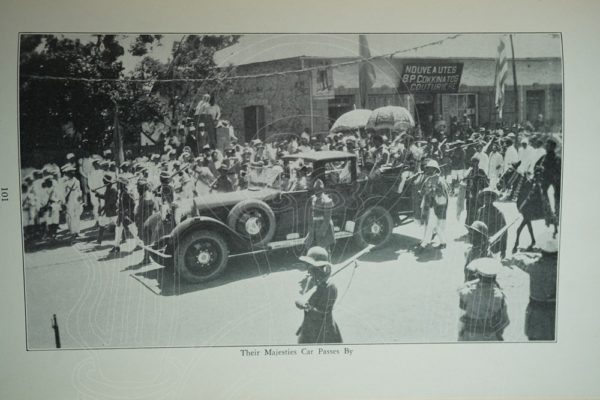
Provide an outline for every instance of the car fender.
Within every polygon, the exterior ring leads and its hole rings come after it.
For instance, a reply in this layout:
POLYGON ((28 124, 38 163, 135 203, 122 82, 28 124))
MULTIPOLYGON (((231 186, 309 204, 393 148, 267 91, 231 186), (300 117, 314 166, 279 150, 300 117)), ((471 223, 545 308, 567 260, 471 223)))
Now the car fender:
POLYGON ((174 228, 170 236, 171 240, 174 246, 180 238, 192 231, 201 229, 219 232, 230 245, 236 243, 236 248, 240 244, 244 245, 248 241, 243 237, 241 236, 233 230, 226 224, 215 218, 203 216, 197 216, 185 219, 174 228))
POLYGON ((385 208, 387 208, 389 201, 383 196, 376 195, 372 195, 367 198, 363 199, 358 210, 359 215, 361 213, 368 208, 374 206, 381 206, 385 208))

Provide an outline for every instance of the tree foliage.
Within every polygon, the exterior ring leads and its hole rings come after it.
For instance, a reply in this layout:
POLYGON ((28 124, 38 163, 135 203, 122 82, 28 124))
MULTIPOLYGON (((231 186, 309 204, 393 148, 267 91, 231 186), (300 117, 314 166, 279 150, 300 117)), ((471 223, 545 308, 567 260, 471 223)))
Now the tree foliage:
POLYGON ((119 121, 125 144, 139 142, 141 122, 169 120, 175 123, 188 115, 201 92, 219 92, 227 84, 221 78, 230 72, 215 68, 214 52, 237 42, 238 35, 187 35, 174 43, 170 60, 163 62, 150 56, 152 48, 161 45, 162 35, 137 35, 127 50, 131 56, 141 58, 134 70, 126 72, 121 61, 126 51, 116 35, 96 35, 90 40, 50 35, 22 35, 20 42, 20 133, 23 165, 35 165, 62 158, 66 151, 99 152, 111 144, 115 105, 119 105, 119 121), (215 79, 204 84, 161 82, 122 82, 121 78, 156 79, 186 78, 215 79), (46 79, 50 76, 70 78, 102 78, 110 81, 83 81, 46 79))
POLYGON ((161 46, 161 40, 164 35, 138 35, 134 40, 129 49, 130 53, 135 56, 143 56, 147 54, 154 46, 161 46))
POLYGON ((228 87, 229 82, 223 79, 232 73, 232 68, 217 68, 214 59, 215 52, 236 43, 239 39, 239 35, 185 35, 179 40, 174 42, 171 53, 172 57, 167 63, 163 63, 150 57, 145 57, 140 63, 134 72, 134 77, 157 80, 152 89, 161 99, 165 107, 164 115, 173 125, 193 114, 194 107, 203 93, 213 93, 217 95, 228 87), (161 82, 161 80, 178 79, 185 79, 187 78, 199 79, 206 78, 205 82, 161 82))

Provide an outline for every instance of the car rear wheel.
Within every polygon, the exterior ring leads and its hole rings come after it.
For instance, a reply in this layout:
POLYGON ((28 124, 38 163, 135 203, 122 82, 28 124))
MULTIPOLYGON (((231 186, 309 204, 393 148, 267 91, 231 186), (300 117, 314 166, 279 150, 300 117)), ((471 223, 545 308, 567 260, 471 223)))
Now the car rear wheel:
POLYGON ((225 270, 227 264, 229 253, 229 248, 223 237, 218 233, 207 231, 198 231, 186 235, 177 245, 175 251, 175 270, 178 275, 186 281, 193 283, 198 283, 208 281, 217 277, 225 270))
POLYGON ((373 206, 368 208, 360 214, 356 224, 355 236, 355 240, 360 247, 365 247, 368 245, 382 246, 386 244, 391 237, 394 226, 392 217, 388 210, 380 206, 373 206))

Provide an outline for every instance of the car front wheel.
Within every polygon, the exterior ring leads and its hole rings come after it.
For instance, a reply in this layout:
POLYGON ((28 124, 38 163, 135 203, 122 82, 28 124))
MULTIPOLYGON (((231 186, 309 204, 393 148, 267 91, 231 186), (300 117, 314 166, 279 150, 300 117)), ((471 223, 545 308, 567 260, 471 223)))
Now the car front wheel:
POLYGON ((184 280, 193 283, 199 283, 211 280, 222 274, 226 267, 229 254, 229 248, 223 237, 218 233, 207 231, 198 231, 186 235, 180 242, 176 244, 175 255, 175 270, 184 280))

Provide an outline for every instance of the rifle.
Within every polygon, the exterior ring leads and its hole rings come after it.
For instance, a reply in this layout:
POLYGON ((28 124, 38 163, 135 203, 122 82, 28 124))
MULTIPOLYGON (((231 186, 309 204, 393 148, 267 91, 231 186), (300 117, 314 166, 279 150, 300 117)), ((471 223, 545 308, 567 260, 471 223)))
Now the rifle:
MULTIPOLYGON (((327 281, 328 282, 336 275, 343 270, 349 266, 357 261, 361 256, 370 252, 375 246, 373 245, 369 245, 362 250, 340 264, 338 264, 339 266, 329 277, 327 281)), ((300 292, 301 298, 296 302, 306 304, 308 300, 316 290, 317 287, 313 280, 312 280, 310 276, 308 278, 304 277, 304 285, 300 292)))
POLYGON ((72 192, 75 188, 76 183, 75 185, 75 183, 68 188, 70 189, 69 191, 65 197, 65 204, 68 203, 69 199, 70 196, 72 192))
MULTIPOLYGON (((193 164, 189 163, 185 167, 176 172, 169 176, 169 179, 172 179, 174 176, 187 169, 193 164)), ((108 183, 93 189, 91 189, 91 192, 95 192, 109 185, 108 183)), ((140 177, 137 174, 134 174, 130 177, 126 179, 130 180, 135 179, 140 177)))
POLYGON ((51 192, 50 192, 48 196, 48 200, 46 204, 40 208, 38 212, 40 215, 45 212, 49 209, 51 203, 55 201, 52 198, 55 189, 53 188, 51 192))
POLYGON ((514 219, 510 224, 507 224, 497 232, 491 237, 489 239, 489 243, 490 247, 495 244, 498 240, 500 240, 502 236, 506 233, 509 228, 522 218, 522 216, 520 215, 514 219))

